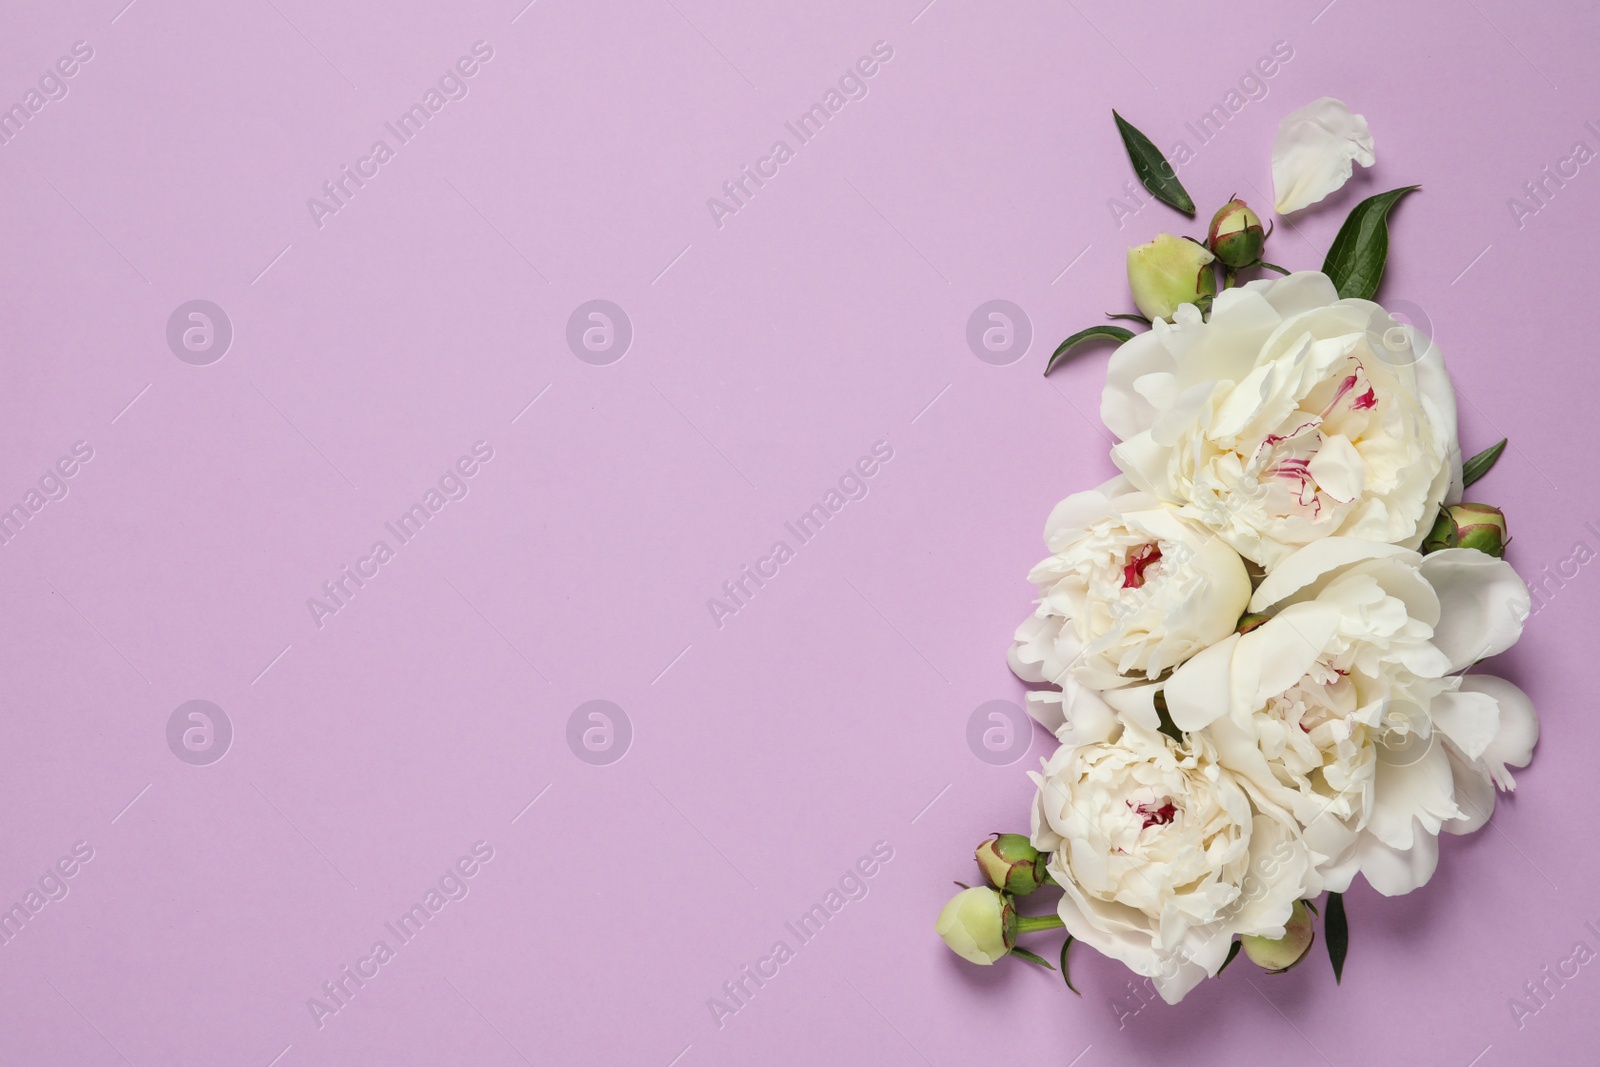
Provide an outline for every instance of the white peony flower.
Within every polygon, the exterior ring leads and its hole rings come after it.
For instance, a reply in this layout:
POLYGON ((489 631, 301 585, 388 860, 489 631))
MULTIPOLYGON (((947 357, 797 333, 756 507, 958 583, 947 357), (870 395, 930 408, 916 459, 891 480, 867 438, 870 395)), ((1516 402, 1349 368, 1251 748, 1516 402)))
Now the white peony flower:
POLYGON ((1307 892, 1345 891, 1357 871, 1386 896, 1407 893, 1428 881, 1437 865, 1439 831, 1469 832, 1488 820, 1496 784, 1511 788, 1507 764, 1527 765, 1538 724, 1528 698, 1508 682, 1481 676, 1452 676, 1478 659, 1504 650, 1517 639, 1530 606, 1526 588, 1507 563, 1473 550, 1449 549, 1423 557, 1408 549, 1351 538, 1330 538, 1300 549, 1267 575, 1249 606, 1272 617, 1247 633, 1231 636, 1178 668, 1164 686, 1167 706, 1176 727, 1210 737, 1220 763, 1238 776, 1257 803, 1293 812, 1315 867, 1307 892))
POLYGON ((1209 322, 1190 307, 1122 345, 1112 357, 1102 402, 1102 419, 1122 440, 1111 455, 1136 488, 1178 505, 1181 513, 1215 530, 1240 554, 1269 569, 1300 546, 1336 534, 1417 547, 1428 533, 1441 503, 1459 492, 1461 476, 1453 389, 1436 344, 1367 300, 1339 299, 1331 280, 1317 272, 1304 272, 1225 291, 1216 298, 1209 322))
POLYGON ((1130 724, 1098 742, 1062 746, 1032 777, 1038 788, 1032 820, 1032 844, 1052 853, 1048 870, 1064 891, 1057 909, 1068 933, 1150 978, 1166 1002, 1174 1003, 1223 965, 1235 934, 1282 938, 1296 902, 1304 893, 1309 859, 1290 818, 1278 809, 1257 809, 1235 777, 1216 762, 1216 755, 1202 734, 1180 746, 1162 734, 1130 724))
POLYGON ((1276 212, 1287 214, 1320 201, 1343 186, 1351 178, 1354 162, 1368 168, 1375 163, 1373 139, 1364 116, 1352 114, 1343 102, 1330 97, 1324 97, 1285 117, 1280 124, 1271 157, 1276 212))
MULTIPOLYGON (((1013 670, 1025 680, 1067 686, 1080 683, 1101 691, 1149 682, 1233 631, 1252 591, 1245 565, 1236 553, 1201 526, 1149 496, 1134 490, 1125 478, 1115 478, 1095 490, 1075 494, 1055 506, 1046 524, 1045 541, 1053 555, 1035 567, 1028 577, 1041 589, 1037 610, 1018 629, 1009 657, 1013 670)), ((1142 699, 1147 727, 1154 729, 1153 689, 1146 684, 1142 699)), ((1053 730, 1062 722, 1040 717, 1053 730)))

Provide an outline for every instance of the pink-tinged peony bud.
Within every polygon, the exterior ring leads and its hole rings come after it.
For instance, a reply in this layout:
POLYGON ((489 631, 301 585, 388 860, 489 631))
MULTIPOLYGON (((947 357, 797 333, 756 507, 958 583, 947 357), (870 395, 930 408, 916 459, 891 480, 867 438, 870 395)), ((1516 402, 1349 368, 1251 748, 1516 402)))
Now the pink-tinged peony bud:
POLYGON ((1314 942, 1315 934, 1312 915, 1305 901, 1296 901, 1290 918, 1285 925, 1285 937, 1273 939, 1241 934, 1240 940, 1244 953, 1257 965, 1270 972, 1282 972, 1292 967, 1304 957, 1314 942))
POLYGON ((1455 525, 1458 547, 1476 549, 1497 558, 1503 558, 1509 537, 1505 517, 1499 509, 1484 504, 1464 503, 1449 508, 1448 512, 1455 525))
POLYGON ((1240 268, 1252 265, 1261 259, 1266 235, 1260 218, 1243 200, 1232 199, 1213 216, 1206 243, 1219 261, 1229 268, 1240 268))
POLYGON ((955 954, 976 964, 990 965, 1009 954, 1016 943, 1017 917, 1010 897, 989 887, 973 887, 956 894, 943 908, 936 922, 936 931, 955 954))
POLYGON ((990 884, 996 888, 1018 896, 1031 894, 1045 882, 1048 856, 1035 849, 1026 836, 1017 834, 997 834, 980 844, 975 851, 978 866, 990 884))
POLYGON ((1430 532, 1423 542, 1421 548, 1424 554, 1451 548, 1459 547, 1459 537, 1455 521, 1450 514, 1448 509, 1441 509, 1430 532))
POLYGON ((1128 281, 1136 304, 1145 317, 1170 319, 1181 304, 1193 304, 1204 310, 1216 292, 1216 279, 1212 264, 1216 257, 1200 243, 1163 233, 1150 243, 1129 249, 1127 260, 1128 281))

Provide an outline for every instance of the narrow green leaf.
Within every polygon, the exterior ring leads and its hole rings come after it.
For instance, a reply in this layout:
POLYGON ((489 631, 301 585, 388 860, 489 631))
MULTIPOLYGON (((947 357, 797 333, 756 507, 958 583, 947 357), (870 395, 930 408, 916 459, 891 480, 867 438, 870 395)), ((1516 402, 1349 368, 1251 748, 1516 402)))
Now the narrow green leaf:
POLYGON ((1322 270, 1334 283, 1341 298, 1374 299, 1384 271, 1389 243, 1387 221, 1388 214, 1399 200, 1421 186, 1412 185, 1381 193, 1360 202, 1353 208, 1331 245, 1322 270))
POLYGON ((1348 929, 1342 897, 1340 893, 1328 892, 1325 908, 1326 912, 1324 923, 1329 956, 1336 978, 1336 984, 1342 982, 1342 972, 1348 950, 1348 929))
POLYGON ((1127 122, 1113 110, 1113 116, 1136 174, 1144 186, 1153 196, 1191 218, 1195 217, 1195 203, 1177 178, 1175 170, 1149 139, 1139 130, 1127 122))
POLYGON ((1470 486, 1489 472, 1496 463, 1507 445, 1508 439, 1503 438, 1498 443, 1468 459, 1463 466, 1463 487, 1470 486))
POLYGON ((1076 989, 1070 978, 1068 970, 1068 950, 1075 939, 1071 935, 1067 935, 1063 943, 1060 954, 1060 970, 1066 985, 1076 995, 1081 996, 1081 992, 1076 989))
POLYGON ((1097 325, 1075 333, 1062 342, 1051 355, 1044 373, 1047 374, 1062 361, 1070 349, 1079 344, 1088 340, 1101 338, 1114 340, 1120 343, 1126 342, 1134 336, 1133 332, 1125 328, 1108 325, 1097 325))
POLYGON ((1242 946, 1242 942, 1238 940, 1234 940, 1225 959, 1223 964, 1218 968, 1217 975, 1221 974, 1241 951, 1242 946))
POLYGON ((1283 275, 1287 275, 1292 273, 1290 270, 1272 263, 1263 260, 1257 262, 1255 266, 1275 271, 1283 275))
POLYGON ((1049 970, 1057 969, 1040 956, 1027 949, 1017 946, 1011 950, 1011 955, 1021 958, 1031 963, 1049 970))
POLYGON ((1140 314, 1124 313, 1107 313, 1107 319, 1135 321, 1142 323, 1146 326, 1153 325, 1150 319, 1140 314))
POLYGON ((1171 718, 1163 689, 1153 696, 1153 705, 1158 715, 1158 730, 1181 745, 1185 739, 1182 732, 1175 724, 1171 718))

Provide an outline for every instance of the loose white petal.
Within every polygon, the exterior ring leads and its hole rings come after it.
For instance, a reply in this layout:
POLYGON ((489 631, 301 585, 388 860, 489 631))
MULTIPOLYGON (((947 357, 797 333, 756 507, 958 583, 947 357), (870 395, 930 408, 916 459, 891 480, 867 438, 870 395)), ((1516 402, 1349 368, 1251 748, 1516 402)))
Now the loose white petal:
POLYGON ((1334 98, 1324 97, 1286 117, 1280 124, 1272 152, 1272 170, 1277 213, 1287 214, 1320 201, 1343 186, 1351 177, 1354 161, 1369 168, 1375 161, 1373 140, 1364 116, 1352 114, 1342 102, 1334 98))

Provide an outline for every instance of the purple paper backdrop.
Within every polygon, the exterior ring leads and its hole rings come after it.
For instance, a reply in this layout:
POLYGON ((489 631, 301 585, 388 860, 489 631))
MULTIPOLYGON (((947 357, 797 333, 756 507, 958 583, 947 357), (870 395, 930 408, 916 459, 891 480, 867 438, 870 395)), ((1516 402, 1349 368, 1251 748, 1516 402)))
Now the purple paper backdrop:
POLYGON ((967 0, 751 5, 726 0, 11 4, 0 33, 0 506, 21 510, 0 547, 0 905, 22 904, 0 944, 0 1060, 7 1064, 1574 1063, 1587 1059, 1600 979, 1573 945, 1600 947, 1591 663, 1600 575, 1593 439, 1600 82, 1594 7, 1508 2, 978 5, 967 0), (1123 250, 1164 228, 1192 232, 1231 193, 1270 202, 1268 155, 1275 124, 1290 109, 1336 94, 1370 119, 1380 162, 1324 207, 1279 227, 1270 257, 1317 267, 1346 210, 1362 195, 1418 181, 1396 214, 1385 296, 1444 346, 1460 391, 1469 451, 1509 433, 1514 445, 1477 494, 1509 513, 1512 560, 1549 601, 1496 667, 1533 696, 1544 741, 1491 824, 1449 841, 1434 882, 1405 899, 1350 893, 1351 959, 1338 989, 1321 950, 1286 976, 1246 966, 1161 1006, 1119 966, 1080 950, 1080 999, 1055 976, 1012 963, 981 971, 953 958, 931 932, 952 880, 971 878, 970 849, 985 832, 1023 827, 1042 732, 1002 767, 968 746, 975 710, 1018 699, 1002 652, 1028 605, 1042 522, 1058 499, 1110 471, 1097 413, 1104 352, 1043 379, 1043 359, 1065 334, 1124 307, 1123 250), (1181 173, 1203 217, 1186 223, 1123 189, 1132 176, 1109 119, 1113 105, 1169 150, 1181 139, 1196 153, 1181 173), (1032 339, 980 361, 967 341, 969 315, 990 299, 1022 308, 1032 339), (793 924, 832 890, 842 907, 804 939, 793 924), (820 533, 788 527, 837 492, 820 533), (788 125, 836 101, 821 132, 788 125))

